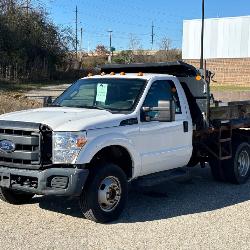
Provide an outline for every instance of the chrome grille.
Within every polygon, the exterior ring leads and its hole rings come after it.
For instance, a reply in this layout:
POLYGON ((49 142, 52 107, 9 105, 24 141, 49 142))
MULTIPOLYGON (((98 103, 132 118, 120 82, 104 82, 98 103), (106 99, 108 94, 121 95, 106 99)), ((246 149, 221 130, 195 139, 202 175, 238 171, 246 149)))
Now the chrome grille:
POLYGON ((0 151, 0 165, 5 166, 21 168, 25 168, 30 165, 37 165, 37 166, 41 163, 40 144, 41 133, 39 132, 39 128, 40 124, 15 122, 0 121, 0 141, 5 140, 9 140, 15 144, 15 151, 7 153, 0 151))

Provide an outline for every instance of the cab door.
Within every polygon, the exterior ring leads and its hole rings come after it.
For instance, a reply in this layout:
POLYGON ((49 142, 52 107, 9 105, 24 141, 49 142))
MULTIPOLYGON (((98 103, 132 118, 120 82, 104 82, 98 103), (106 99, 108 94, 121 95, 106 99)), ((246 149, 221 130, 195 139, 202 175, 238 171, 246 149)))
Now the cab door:
MULTIPOLYGON (((189 161, 192 151, 192 133, 191 124, 188 124, 188 116, 185 107, 185 101, 179 98, 178 90, 172 80, 155 80, 152 84, 147 94, 142 107, 157 107, 160 100, 175 100, 176 111, 175 120, 170 122, 150 121, 150 119, 144 119, 143 115, 141 116, 141 120, 139 125, 140 137, 141 138, 139 148, 142 162, 141 175, 146 175, 152 173, 184 166, 189 161)), ((150 118, 156 115, 155 111, 147 114, 150 118)))

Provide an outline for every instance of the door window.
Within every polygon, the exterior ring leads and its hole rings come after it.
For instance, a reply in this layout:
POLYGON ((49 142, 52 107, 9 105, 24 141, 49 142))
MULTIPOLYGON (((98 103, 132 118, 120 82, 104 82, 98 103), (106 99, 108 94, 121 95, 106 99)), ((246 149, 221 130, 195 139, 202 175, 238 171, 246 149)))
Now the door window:
MULTIPOLYGON (((178 93, 173 81, 167 80, 158 80, 154 82, 149 90, 144 102, 143 107, 157 107, 158 105, 158 101, 162 100, 163 101, 174 100, 176 109, 176 114, 181 114, 181 108, 178 93)), ((147 114, 152 118, 156 116, 158 112, 156 111, 152 111, 147 114)))

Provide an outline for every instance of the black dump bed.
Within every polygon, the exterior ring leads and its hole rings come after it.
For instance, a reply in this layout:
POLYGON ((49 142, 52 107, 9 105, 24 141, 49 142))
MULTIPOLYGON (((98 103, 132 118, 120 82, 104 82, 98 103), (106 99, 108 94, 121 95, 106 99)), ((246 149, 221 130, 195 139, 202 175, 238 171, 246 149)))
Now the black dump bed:
POLYGON ((193 66, 189 64, 185 63, 181 61, 177 61, 175 62, 171 62, 149 63, 145 63, 123 64, 108 64, 101 67, 101 71, 106 73, 108 74, 112 72, 117 73, 123 72, 130 73, 139 73, 137 72, 149 73, 166 74, 173 75, 177 77, 190 77, 195 76, 199 73, 197 69, 193 66))

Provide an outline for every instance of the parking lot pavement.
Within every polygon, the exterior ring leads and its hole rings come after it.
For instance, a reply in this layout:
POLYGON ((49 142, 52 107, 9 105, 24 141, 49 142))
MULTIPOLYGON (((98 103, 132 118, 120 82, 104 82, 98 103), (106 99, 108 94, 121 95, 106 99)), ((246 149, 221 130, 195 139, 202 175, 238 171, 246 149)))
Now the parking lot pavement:
POLYGON ((250 249, 250 181, 242 186, 213 182, 208 168, 192 170, 192 180, 184 183, 164 183, 149 190, 131 191, 127 207, 119 220, 109 224, 99 224, 83 219, 79 211, 77 200, 70 200, 65 198, 39 197, 34 198, 31 205, 15 206, 0 202, 0 223, 1 227, 0 240, 0 246, 1 250, 10 249, 250 249))
POLYGON ((39 88, 35 90, 31 90, 26 93, 25 92, 25 96, 29 98, 30 99, 38 100, 39 101, 43 101, 43 98, 46 96, 50 96, 54 99, 58 96, 67 88, 72 84, 63 84, 61 85, 53 85, 39 88))

